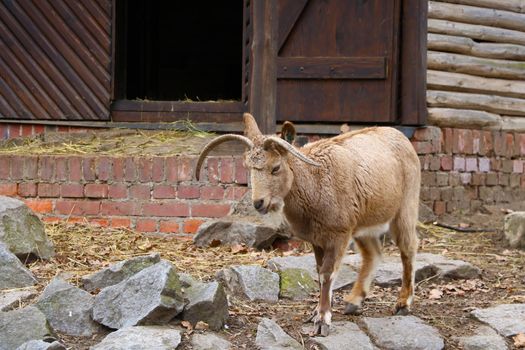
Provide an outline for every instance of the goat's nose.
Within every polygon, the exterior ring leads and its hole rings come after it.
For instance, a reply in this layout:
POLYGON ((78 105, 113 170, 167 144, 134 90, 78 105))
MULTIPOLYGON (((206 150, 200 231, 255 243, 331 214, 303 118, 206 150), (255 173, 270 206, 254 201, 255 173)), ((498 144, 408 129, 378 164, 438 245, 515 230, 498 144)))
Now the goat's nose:
POLYGON ((262 199, 257 200, 253 201, 254 208, 257 210, 261 209, 263 206, 264 200, 262 199))

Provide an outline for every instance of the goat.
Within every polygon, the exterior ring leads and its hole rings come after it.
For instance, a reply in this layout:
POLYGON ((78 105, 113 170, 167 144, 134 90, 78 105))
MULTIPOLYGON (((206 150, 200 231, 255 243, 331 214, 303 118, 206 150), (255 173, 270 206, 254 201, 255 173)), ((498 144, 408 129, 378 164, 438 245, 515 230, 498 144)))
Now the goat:
MULTIPOLYGON (((314 335, 328 336, 331 322, 332 285, 351 239, 355 241, 362 256, 362 262, 357 280, 350 293, 344 297, 346 314, 357 314, 368 292, 381 254, 381 245, 379 236, 390 229, 401 254, 403 269, 401 290, 395 308, 395 314, 407 315, 414 296, 414 262, 418 244, 416 229, 420 186, 420 161, 408 139, 398 130, 388 127, 371 127, 311 143, 298 149, 279 137, 262 135, 252 115, 244 113, 245 136, 230 134, 217 137, 204 147, 197 162, 196 171, 197 181, 206 155, 217 145, 230 140, 237 140, 245 144, 248 148, 244 155, 244 164, 250 171, 253 204, 256 210, 262 214, 275 211, 282 211, 295 236, 312 244, 319 276, 320 295, 318 304, 311 319, 314 323, 314 335)), ((296 133, 292 123, 285 123, 282 137, 291 140, 296 133)))

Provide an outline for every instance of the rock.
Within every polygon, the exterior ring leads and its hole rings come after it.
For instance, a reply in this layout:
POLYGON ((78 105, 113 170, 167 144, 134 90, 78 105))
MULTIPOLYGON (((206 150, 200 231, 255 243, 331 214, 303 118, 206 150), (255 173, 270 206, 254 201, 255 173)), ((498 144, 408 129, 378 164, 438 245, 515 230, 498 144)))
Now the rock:
POLYGON ((271 271, 256 265, 241 265, 239 266, 234 266, 222 270, 217 273, 217 278, 223 282, 228 294, 239 296, 252 301, 256 301, 277 302, 279 293, 279 275, 271 271))
POLYGON ((469 263, 461 260, 452 260, 440 255, 428 253, 420 253, 416 256, 418 261, 435 266, 436 270, 440 275, 440 278, 449 279, 473 279, 481 277, 481 270, 469 263))
POLYGON ((428 325, 418 318, 413 316, 393 316, 382 318, 373 318, 365 317, 363 320, 368 330, 376 345, 382 349, 389 350, 430 350, 435 349, 439 350, 444 348, 444 343, 438 331, 434 328, 428 325))
POLYGON ((92 314, 94 297, 89 293, 72 285, 61 279, 55 277, 46 288, 35 305, 45 314, 48 321, 53 328, 55 330, 68 335, 89 337, 100 330, 100 326, 92 320, 92 314))
POLYGON ((158 253, 148 255, 135 257, 124 261, 119 262, 93 274, 83 277, 83 283, 84 289, 88 291, 92 291, 114 285, 133 275, 138 272, 159 262, 160 260, 160 254, 158 253))
POLYGON ((260 350, 278 350, 303 349, 300 343, 299 343, 287 334, 282 329, 276 322, 267 318, 262 318, 258 326, 257 331, 255 343, 260 350))
POLYGON ((494 307, 483 309, 474 309, 471 313, 475 318, 482 322, 487 324, 494 329, 500 334, 506 337, 510 337, 520 333, 525 333, 525 304, 502 304, 494 307))
POLYGON ((505 340, 492 329, 486 326, 480 326, 477 330, 475 335, 471 336, 464 337, 460 337, 456 338, 461 346, 465 350, 507 350, 508 348, 505 340))
POLYGON ((418 210, 419 215, 418 220, 423 223, 431 223, 436 221, 437 219, 437 215, 435 215, 432 209, 428 206, 422 202, 420 202, 419 207, 419 212, 418 210))
POLYGON ((23 344, 16 349, 17 350, 66 350, 66 347, 64 345, 57 341, 53 341, 52 343, 46 342, 42 340, 32 340, 23 344))
POLYGON ((4 196, 0 196, 0 241, 4 242, 12 253, 20 257, 24 257, 31 254, 44 259, 48 259, 54 256, 54 248, 52 243, 45 234, 44 225, 36 215, 20 200, 4 196))
POLYGON ((159 350, 171 350, 177 348, 181 341, 181 336, 178 330, 165 326, 134 326, 123 328, 108 335, 98 344, 90 348, 90 350, 148 350, 152 349, 159 350))
POLYGON ((505 237, 512 248, 523 249, 525 250, 525 212, 515 212, 505 216, 504 225, 504 231, 505 237))
POLYGON ((0 290, 4 289, 21 288, 31 286, 37 282, 35 278, 32 274, 20 261, 13 253, 11 253, 5 244, 0 242, 0 290))
POLYGON ((285 269, 279 272, 280 278, 280 297, 293 300, 301 300, 309 297, 311 293, 316 291, 318 288, 318 284, 311 276, 308 271, 302 269, 292 268, 290 269, 285 269))
POLYGON ((258 218, 254 217, 229 217, 207 222, 201 225, 197 233, 194 237, 194 244, 200 247, 207 247, 213 242, 219 242, 226 245, 244 244, 249 247, 253 247, 259 249, 269 248, 275 240, 279 238, 289 238, 290 236, 279 226, 274 226, 264 222, 258 218))
POLYGON ((52 331, 47 322, 44 314, 37 308, 33 306, 29 306, 27 307, 7 312, 0 312, 0 350, 11 350, 15 349, 29 340, 35 340, 42 339, 47 335, 52 334, 52 331))
MULTIPOLYGON (((338 321, 331 324, 330 329, 330 334, 326 337, 315 337, 311 338, 312 342, 318 345, 322 350, 337 350, 349 348, 349 341, 351 338, 351 349, 360 350, 371 350, 375 349, 370 339, 355 323, 347 321, 338 321)), ((309 330, 305 326, 303 333, 309 334, 309 330)))
POLYGON ((37 294, 36 290, 33 286, 28 288, 19 290, 7 291, 0 291, 0 311, 8 311, 19 306, 24 301, 33 297, 37 294))
POLYGON ((199 334, 197 333, 192 336, 191 340, 191 344, 194 350, 227 350, 232 349, 232 344, 228 341, 215 334, 211 333, 199 334))
POLYGON ((164 260, 141 271, 118 284, 103 289, 96 297, 93 312, 93 318, 98 322, 108 327, 117 329, 140 324, 153 323, 160 324, 168 322, 183 310, 184 304, 179 279, 171 263, 164 260))
POLYGON ((205 283, 197 282, 185 290, 184 297, 189 300, 188 304, 185 307, 181 319, 189 321, 194 327, 199 320, 207 323, 212 330, 220 330, 225 323, 228 317, 228 303, 223 286, 216 282, 205 283))

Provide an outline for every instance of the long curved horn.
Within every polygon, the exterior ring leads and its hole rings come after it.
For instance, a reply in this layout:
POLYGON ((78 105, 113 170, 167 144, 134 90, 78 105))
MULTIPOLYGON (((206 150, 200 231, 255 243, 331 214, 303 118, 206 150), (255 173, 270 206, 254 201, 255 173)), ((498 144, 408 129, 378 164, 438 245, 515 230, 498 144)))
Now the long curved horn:
POLYGON ((210 141, 202 150, 199 157, 195 170, 195 176, 198 182, 200 175, 200 170, 205 158, 212 149, 221 144, 225 142, 235 140, 240 141, 250 148, 254 146, 253 142, 245 136, 233 134, 227 134, 218 137, 210 141))
POLYGON ((288 151, 293 155, 301 160, 306 163, 317 167, 321 166, 320 164, 310 159, 300 152, 287 142, 284 140, 280 138, 273 136, 268 136, 264 141, 263 146, 266 147, 271 143, 275 143, 284 148, 288 151))

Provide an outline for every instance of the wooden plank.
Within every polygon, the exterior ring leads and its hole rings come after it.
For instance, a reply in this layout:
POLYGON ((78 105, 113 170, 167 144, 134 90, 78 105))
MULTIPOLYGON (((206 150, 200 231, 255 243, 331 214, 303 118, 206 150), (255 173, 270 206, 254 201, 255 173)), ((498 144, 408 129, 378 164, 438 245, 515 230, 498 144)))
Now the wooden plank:
POLYGON ((427 20, 428 2, 425 0, 403 0, 401 6, 401 21, 399 46, 400 46, 399 98, 392 99, 394 104, 399 100, 398 113, 398 119, 401 124, 410 125, 421 125, 425 123, 427 118, 426 92, 426 79, 427 61, 426 57, 427 47, 427 20))
POLYGON ((280 79, 386 79, 386 57, 277 57, 277 78, 280 79))
POLYGON ((441 127, 472 128, 480 128, 494 126, 499 126, 501 122, 501 118, 500 115, 483 111, 466 109, 444 108, 428 108, 428 120, 429 124, 441 127))
POLYGON ((479 43, 471 39, 466 37, 429 33, 428 36, 428 49, 436 51, 444 51, 457 53, 487 58, 519 60, 525 60, 525 46, 513 44, 487 43, 479 43))
POLYGON ((521 98, 525 98, 525 81, 508 80, 500 79, 486 78, 465 74, 447 72, 432 70, 427 70, 427 82, 428 88, 435 90, 441 90, 478 93, 512 97, 521 98))
POLYGON ((504 28, 525 31, 525 14, 523 14, 507 11, 470 6, 464 5, 444 3, 436 1, 429 1, 429 8, 428 17, 434 19, 442 19, 465 23, 504 28))
POLYGON ((112 111, 112 120, 116 122, 172 122, 189 119, 193 122, 214 122, 218 123, 227 122, 237 122, 242 119, 242 113, 233 113, 229 112, 225 113, 216 113, 218 112, 210 113, 194 112, 180 111, 166 112, 154 111, 112 111))
POLYGON ((112 111, 132 111, 165 112, 175 111, 180 112, 191 112, 214 113, 242 113, 244 108, 241 102, 236 101, 230 102, 192 102, 170 101, 151 101, 129 100, 117 100, 112 105, 112 111))
POLYGON ((525 119, 524 117, 520 117, 512 116, 513 117, 506 116, 502 116, 500 125, 498 129, 501 130, 506 131, 521 132, 525 132, 525 119))
POLYGON ((515 80, 525 80, 525 71, 523 68, 523 62, 516 61, 489 59, 456 54, 429 51, 427 56, 428 62, 428 68, 437 70, 441 70, 497 78, 501 78, 515 80))
POLYGON ((429 107, 439 107, 465 109, 480 110, 498 114, 525 116, 525 99, 521 99, 489 95, 476 94, 444 91, 428 90, 427 93, 427 103, 429 107))
POLYGON ((453 35, 464 36, 479 40, 494 42, 520 44, 525 44, 525 33, 520 31, 498 28, 487 27, 489 26, 468 24, 444 20, 434 19, 428 19, 428 28, 429 32, 436 33, 453 35))
POLYGON ((525 13, 525 0, 440 0, 442 1, 450 3, 469 5, 481 7, 511 11, 519 13, 525 13))
POLYGON ((108 47, 111 45, 110 38, 107 33, 107 30, 101 27, 99 23, 91 16, 87 16, 85 9, 80 1, 65 1, 64 4, 67 5, 78 21, 82 23, 83 25, 99 43, 103 47, 108 47))
POLYGON ((289 0, 287 1, 280 1, 278 10, 280 21, 278 31, 278 41, 277 50, 281 49, 286 41, 292 29, 296 23, 303 11, 305 7, 309 0, 289 0))
POLYGON ((99 6, 92 0, 77 0, 77 2, 81 3, 85 10, 92 16, 88 16, 94 18, 105 33, 106 36, 109 36, 110 34, 111 23, 109 18, 99 6))
POLYGON ((10 109, 12 110, 17 114, 12 116, 14 118, 31 118, 31 112, 27 107, 15 93, 11 86, 8 85, 5 75, 5 73, 2 69, 0 72, 0 92, 10 109))

